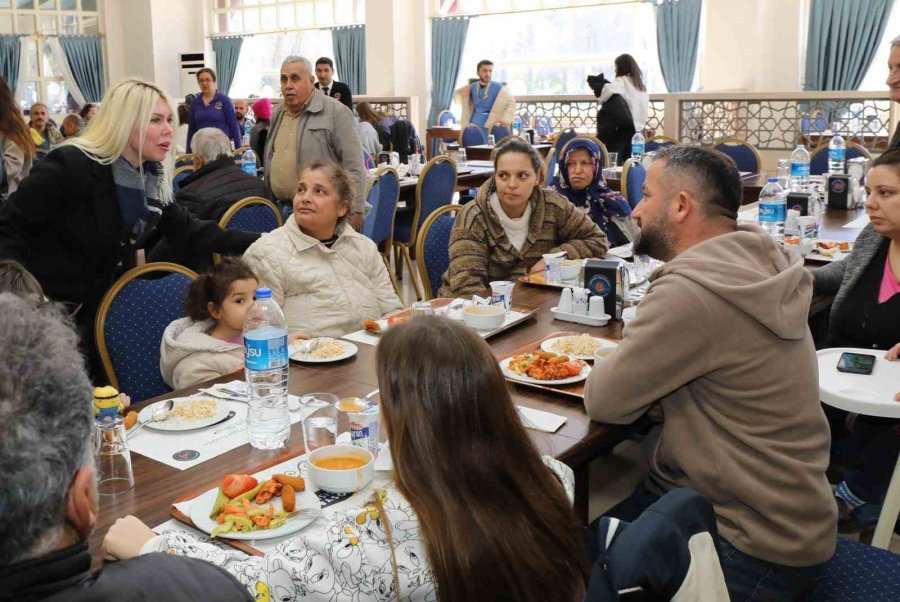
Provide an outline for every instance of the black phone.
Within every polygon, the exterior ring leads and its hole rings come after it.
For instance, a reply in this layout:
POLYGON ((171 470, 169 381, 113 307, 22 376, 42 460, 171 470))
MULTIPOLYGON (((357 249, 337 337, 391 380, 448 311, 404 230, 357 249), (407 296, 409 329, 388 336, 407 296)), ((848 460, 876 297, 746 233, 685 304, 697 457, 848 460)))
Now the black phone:
POLYGON ((838 371, 849 373, 868 375, 872 373, 876 359, 874 355, 845 352, 839 358, 837 367, 838 371))

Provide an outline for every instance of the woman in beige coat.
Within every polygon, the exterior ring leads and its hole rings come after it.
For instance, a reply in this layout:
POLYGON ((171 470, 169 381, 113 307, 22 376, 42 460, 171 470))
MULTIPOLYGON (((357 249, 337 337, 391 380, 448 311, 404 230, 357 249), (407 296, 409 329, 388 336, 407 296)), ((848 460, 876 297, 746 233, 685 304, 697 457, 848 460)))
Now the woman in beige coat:
POLYGON ((312 337, 326 336, 338 337, 363 328, 364 319, 375 319, 402 307, 375 244, 348 226, 346 218, 354 198, 354 188, 347 172, 337 164, 317 159, 302 169, 293 203, 293 216, 280 228, 263 236, 246 251, 244 259, 260 278, 261 285, 270 288, 283 311, 289 328, 302 331, 312 337))

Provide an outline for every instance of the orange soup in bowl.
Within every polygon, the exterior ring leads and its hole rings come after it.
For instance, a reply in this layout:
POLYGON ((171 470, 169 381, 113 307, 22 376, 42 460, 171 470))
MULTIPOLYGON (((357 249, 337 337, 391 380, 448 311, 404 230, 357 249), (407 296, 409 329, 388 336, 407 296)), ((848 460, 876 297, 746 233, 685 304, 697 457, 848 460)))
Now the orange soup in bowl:
POLYGON ((328 470, 350 470, 362 467, 368 463, 365 459, 355 456, 338 456, 326 458, 317 458, 312 461, 317 467, 328 470))

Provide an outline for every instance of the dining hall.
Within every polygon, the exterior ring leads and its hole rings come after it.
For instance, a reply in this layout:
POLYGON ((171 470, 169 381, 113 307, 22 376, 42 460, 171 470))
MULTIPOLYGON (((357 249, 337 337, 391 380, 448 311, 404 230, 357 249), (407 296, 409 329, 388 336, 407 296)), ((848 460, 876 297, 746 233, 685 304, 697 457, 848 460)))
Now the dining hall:
POLYGON ((872 601, 900 599, 900 1, 886 0, 0 0, 0 477, 0 601, 170 600, 367 602, 872 601))

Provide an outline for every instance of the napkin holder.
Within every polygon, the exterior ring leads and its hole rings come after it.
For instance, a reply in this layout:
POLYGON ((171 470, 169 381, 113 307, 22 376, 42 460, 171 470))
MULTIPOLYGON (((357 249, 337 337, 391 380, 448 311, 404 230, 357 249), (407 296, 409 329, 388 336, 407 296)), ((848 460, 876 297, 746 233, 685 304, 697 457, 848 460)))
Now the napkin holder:
POLYGON ((828 210, 834 209, 845 210, 849 209, 851 205, 850 184, 850 176, 842 174, 833 174, 828 176, 827 181, 826 197, 828 210))
POLYGON ((584 284, 591 296, 601 296, 604 300, 604 312, 614 319, 621 319, 624 301, 626 295, 625 284, 628 280, 626 269, 624 263, 618 261, 595 259, 588 259, 583 267, 584 279, 584 284))
POLYGON ((798 216, 806 216, 810 215, 810 204, 812 195, 808 192, 792 191, 786 195, 786 210, 795 210, 800 212, 798 216))

